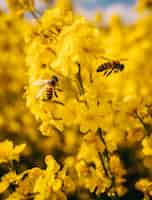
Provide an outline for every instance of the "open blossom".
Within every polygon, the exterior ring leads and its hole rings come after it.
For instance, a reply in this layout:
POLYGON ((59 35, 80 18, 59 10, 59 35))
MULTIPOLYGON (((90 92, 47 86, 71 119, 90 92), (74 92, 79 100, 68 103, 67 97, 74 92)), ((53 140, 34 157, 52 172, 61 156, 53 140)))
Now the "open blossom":
POLYGON ((3 163, 15 160, 19 160, 20 153, 23 151, 26 145, 24 144, 18 145, 14 147, 13 148, 13 143, 10 141, 6 140, 0 143, 0 163, 3 163))

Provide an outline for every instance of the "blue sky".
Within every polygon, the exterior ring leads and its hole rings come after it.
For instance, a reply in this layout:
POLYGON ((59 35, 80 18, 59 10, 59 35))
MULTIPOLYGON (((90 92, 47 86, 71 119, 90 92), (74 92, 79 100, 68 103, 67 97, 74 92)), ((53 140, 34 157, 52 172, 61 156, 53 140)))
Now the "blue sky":
MULTIPOLYGON (((75 4, 78 4, 84 7, 89 9, 95 7, 99 5, 99 6, 103 5, 101 6, 109 6, 111 4, 117 3, 117 4, 119 3, 132 4, 137 0, 74 0, 75 4)), ((4 6, 4 0, 0 0, 0 5, 4 6)))
MULTIPOLYGON (((109 17, 114 13, 116 13, 120 15, 124 20, 125 21, 130 23, 132 21, 137 18, 137 13, 136 15, 135 11, 132 6, 135 4, 136 0, 73 0, 75 7, 77 12, 87 17, 87 18, 91 18, 93 17, 96 10, 101 11, 104 17, 105 21, 108 21, 109 17)), ((6 8, 5 1, 6 0, 0 0, 0 6, 3 6, 1 7, 6 8)), ((41 7, 42 9, 42 4, 40 4, 41 0, 35 0, 37 3, 38 7, 41 7)))
POLYGON ((74 2, 76 9, 80 14, 84 15, 88 18, 92 18, 94 15, 96 10, 101 11, 101 12, 103 15, 104 21, 106 21, 107 22, 111 15, 115 14, 119 14, 125 22, 129 23, 136 19, 137 17, 137 13, 135 13, 135 9, 133 7, 134 4, 135 6, 136 0, 74 0, 74 2))
POLYGON ((90 8, 92 9, 93 7, 102 6, 106 7, 111 5, 112 4, 121 4, 119 3, 124 4, 130 4, 130 5, 135 3, 135 0, 74 0, 75 4, 78 4, 86 8, 90 9, 90 8))

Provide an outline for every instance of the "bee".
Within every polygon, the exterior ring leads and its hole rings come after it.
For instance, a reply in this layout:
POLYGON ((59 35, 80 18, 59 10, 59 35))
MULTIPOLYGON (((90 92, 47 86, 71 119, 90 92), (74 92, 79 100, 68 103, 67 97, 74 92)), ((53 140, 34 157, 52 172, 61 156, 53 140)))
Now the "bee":
POLYGON ((38 91, 38 95, 37 93, 36 98, 41 99, 39 100, 45 101, 52 100, 53 96, 58 97, 57 92, 55 91, 59 90, 57 91, 62 91, 62 90, 56 87, 58 82, 59 81, 57 76, 52 76, 51 79, 47 80, 38 80, 33 83, 33 85, 38 86, 44 86, 38 91))
MULTIPOLYGON (((102 58, 108 61, 104 63, 99 66, 96 71, 99 72, 104 72, 104 76, 108 77, 113 71, 115 73, 120 72, 124 69, 125 65, 119 62, 121 61, 117 60, 113 60, 103 57, 102 58)), ((122 59, 125 60, 127 59, 122 59)))

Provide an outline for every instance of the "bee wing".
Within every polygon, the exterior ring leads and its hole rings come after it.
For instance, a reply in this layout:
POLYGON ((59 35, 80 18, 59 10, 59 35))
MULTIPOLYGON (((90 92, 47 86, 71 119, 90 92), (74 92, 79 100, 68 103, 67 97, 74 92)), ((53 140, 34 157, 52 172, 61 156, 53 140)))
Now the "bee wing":
POLYGON ((103 56, 101 56, 99 57, 110 62, 113 61, 117 60, 116 61, 118 60, 119 61, 128 61, 128 59, 127 58, 123 58, 117 59, 116 58, 114 59, 103 56))
POLYGON ((110 62, 113 60, 104 56, 101 56, 99 57, 110 62))
POLYGON ((62 92, 63 92, 63 90, 59 88, 56 88, 57 91, 62 92))
POLYGON ((44 90, 44 88, 41 88, 38 92, 36 96, 36 99, 39 99, 41 97, 44 90))
POLYGON ((34 84, 32 85, 37 86, 42 86, 49 83, 49 80, 38 80, 32 83, 34 84))

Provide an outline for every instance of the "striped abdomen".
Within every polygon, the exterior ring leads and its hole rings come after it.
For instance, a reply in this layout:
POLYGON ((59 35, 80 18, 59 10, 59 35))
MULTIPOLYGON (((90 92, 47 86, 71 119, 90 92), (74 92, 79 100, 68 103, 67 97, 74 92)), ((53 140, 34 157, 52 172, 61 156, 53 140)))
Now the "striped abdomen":
POLYGON ((47 101, 52 99, 53 95, 53 88, 49 86, 46 86, 48 87, 44 87, 46 88, 44 89, 42 97, 41 97, 43 101, 47 101))
POLYGON ((106 63, 105 63, 101 65, 97 68, 97 72, 103 72, 105 70, 111 69, 113 67, 112 63, 108 62, 106 63))

